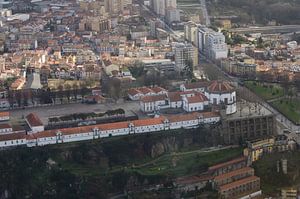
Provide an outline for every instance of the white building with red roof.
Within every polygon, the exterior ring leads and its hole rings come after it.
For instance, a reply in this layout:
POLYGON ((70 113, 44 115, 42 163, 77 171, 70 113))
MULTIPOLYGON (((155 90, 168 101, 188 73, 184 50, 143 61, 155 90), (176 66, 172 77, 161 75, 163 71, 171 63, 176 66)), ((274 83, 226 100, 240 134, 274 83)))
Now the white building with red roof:
POLYGON ((197 92, 194 96, 187 97, 183 97, 183 109, 188 112, 201 111, 203 111, 205 107, 205 106, 209 105, 209 101, 207 97, 204 94, 200 93, 197 92))
POLYGON ((157 87, 157 86, 155 87, 150 87, 152 88, 147 87, 133 88, 129 89, 127 92, 129 99, 134 100, 132 101, 140 100, 142 97, 147 96, 153 96, 167 94, 168 92, 167 90, 161 87, 157 87))
POLYGON ((169 106, 169 101, 167 96, 165 95, 157 95, 155 96, 147 96, 143 97, 140 101, 140 106, 142 111, 148 113, 158 111, 161 109, 167 108, 171 106, 169 106))
POLYGON ((197 82, 189 83, 181 84, 180 86, 180 90, 183 91, 196 91, 204 93, 206 88, 209 84, 209 82, 207 81, 201 81, 197 82))
POLYGON ((30 127, 31 131, 28 133, 35 133, 39 132, 44 131, 44 126, 42 122, 38 116, 35 113, 31 113, 25 117, 25 120, 29 127, 30 127))
POLYGON ((0 112, 0 121, 6 121, 10 120, 10 113, 8 112, 0 112))
POLYGON ((214 105, 224 105, 226 110, 226 114, 232 114, 236 112, 237 111, 236 100, 236 91, 234 87, 228 82, 222 81, 214 81, 210 83, 205 92, 205 96, 209 99, 210 103, 214 105))
POLYGON ((18 133, 8 134, 0 135, 0 148, 14 147, 17 146, 22 145, 26 145, 27 143, 26 136, 25 132, 21 132, 23 133, 18 133))

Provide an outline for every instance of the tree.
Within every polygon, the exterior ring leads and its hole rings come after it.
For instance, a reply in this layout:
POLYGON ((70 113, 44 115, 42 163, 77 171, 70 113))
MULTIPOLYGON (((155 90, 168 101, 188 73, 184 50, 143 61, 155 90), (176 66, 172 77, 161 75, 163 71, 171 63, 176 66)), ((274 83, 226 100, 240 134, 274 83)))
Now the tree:
POLYGON ((262 37, 259 37, 257 41, 257 47, 259 48, 263 48, 264 47, 264 43, 262 37))
POLYGON ((18 90, 18 92, 17 90, 15 94, 16 100, 17 102, 19 107, 21 107, 21 105, 22 95, 20 90, 18 90))
POLYGON ((77 100, 78 90, 78 86, 77 83, 73 84, 72 88, 73 86, 73 91, 72 89, 73 93, 75 100, 77 100))
POLYGON ((80 85, 81 89, 80 88, 80 93, 83 99, 85 96, 86 95, 87 95, 89 91, 85 83, 81 83, 80 85))
POLYGON ((62 104, 64 95, 63 89, 63 85, 61 84, 59 84, 58 89, 58 96, 60 99, 61 104, 62 104))
POLYGON ((117 78, 111 78, 109 81, 109 91, 111 98, 115 99, 113 100, 118 100, 120 96, 121 90, 121 80, 117 78))
POLYGON ((69 104, 70 101, 71 91, 71 85, 67 84, 64 85, 65 93, 69 104))

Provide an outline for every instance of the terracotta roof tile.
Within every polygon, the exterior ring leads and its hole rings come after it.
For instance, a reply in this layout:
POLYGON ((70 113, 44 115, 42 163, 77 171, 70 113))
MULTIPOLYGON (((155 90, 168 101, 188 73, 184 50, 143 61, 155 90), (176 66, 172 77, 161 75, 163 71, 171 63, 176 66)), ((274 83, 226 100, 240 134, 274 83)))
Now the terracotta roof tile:
POLYGON ((246 173, 246 172, 250 172, 253 171, 254 173, 254 169, 250 167, 245 167, 240 169, 239 169, 223 174, 215 177, 214 180, 219 180, 231 178, 231 177, 246 173))
POLYGON ((167 96, 165 95, 158 95, 154 96, 146 96, 142 97, 142 102, 145 103, 150 102, 161 101, 166 100, 167 96))
POLYGON ((10 115, 10 113, 8 112, 0 112, 0 117, 9 117, 10 115))
POLYGON ((225 93, 234 91, 234 87, 228 82, 224 81, 213 81, 207 88, 208 91, 214 93, 225 93))
POLYGON ((206 88, 209 84, 209 82, 207 81, 199 81, 201 82, 197 82, 184 84, 184 87, 187 89, 193 89, 202 88, 206 88))
POLYGON ((0 135, 0 141, 8 141, 12 140, 25 139, 26 135, 25 132, 21 132, 23 133, 14 133, 10 134, 0 135))
POLYGON ((198 103, 208 101, 208 99, 205 95, 198 93, 197 95, 189 97, 187 97, 187 100, 189 104, 196 103, 198 103))
POLYGON ((162 91, 166 91, 167 90, 161 87, 154 87, 150 89, 152 90, 152 91, 156 93, 158 93, 162 91))
POLYGON ((132 123, 136 126, 143 126, 154 125, 163 124, 163 123, 166 118, 162 116, 161 116, 157 118, 144 119, 136 120, 132 123))
POLYGON ((259 177, 255 176, 251 176, 237 181, 231 182, 233 183, 226 184, 222 186, 221 185, 219 189, 221 192, 232 188, 233 188, 243 185, 247 184, 254 181, 259 181, 260 179, 259 177))
POLYGON ((5 123, 6 124, 0 124, 0 129, 6 129, 11 128, 13 127, 9 124, 5 123))
POLYGON ((228 166, 234 164, 241 162, 246 161, 246 157, 242 156, 244 157, 240 157, 226 162, 219 164, 209 167, 209 170, 214 170, 228 166))
POLYGON ((39 117, 34 113, 30 113, 30 114, 26 116, 26 118, 28 122, 30 125, 31 126, 35 127, 38 126, 43 126, 43 124, 39 117))
POLYGON ((131 89, 130 89, 126 92, 130 95, 133 96, 138 94, 141 93, 138 89, 133 88, 131 89))

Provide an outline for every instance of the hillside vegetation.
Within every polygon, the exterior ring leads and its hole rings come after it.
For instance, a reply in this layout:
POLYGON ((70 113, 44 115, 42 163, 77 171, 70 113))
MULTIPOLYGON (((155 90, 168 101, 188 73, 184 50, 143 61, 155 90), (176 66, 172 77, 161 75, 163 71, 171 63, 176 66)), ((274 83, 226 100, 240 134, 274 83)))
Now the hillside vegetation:
POLYGON ((300 1, 294 0, 208 0, 209 15, 237 15, 239 18, 235 21, 242 23, 250 23, 254 22, 261 24, 266 24, 272 20, 276 20, 277 23, 282 24, 300 24, 300 1))
POLYGON ((93 198, 97 199, 106 198, 112 193, 123 193, 123 189, 129 189, 136 186, 149 186, 157 184, 165 184, 178 176, 189 175, 201 172, 211 165, 220 162, 228 160, 241 154, 241 149, 229 149, 211 152, 206 152, 202 151, 203 147, 207 147, 213 145, 209 140, 214 140, 212 137, 216 130, 202 127, 198 129, 188 130, 171 131, 167 133, 148 134, 136 136, 113 137, 108 139, 75 143, 57 145, 34 148, 21 148, 4 151, 0 151, 0 198, 6 195, 14 199, 25 198, 38 199, 42 198, 44 199, 93 198))

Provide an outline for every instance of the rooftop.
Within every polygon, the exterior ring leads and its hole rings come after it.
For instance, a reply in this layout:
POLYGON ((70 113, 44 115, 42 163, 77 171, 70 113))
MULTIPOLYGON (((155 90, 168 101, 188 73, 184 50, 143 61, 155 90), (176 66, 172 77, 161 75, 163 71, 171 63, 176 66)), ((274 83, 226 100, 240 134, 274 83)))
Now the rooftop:
POLYGON ((214 170, 226 167, 230 165, 245 161, 246 161, 246 157, 242 156, 244 157, 240 157, 226 162, 222 163, 209 167, 209 170, 214 170))
POLYGON ((244 185, 254 181, 260 180, 260 178, 256 176, 252 176, 236 181, 233 182, 222 186, 219 187, 221 188, 219 188, 221 192, 229 189, 234 188, 238 186, 244 185))
POLYGON ((254 173, 254 169, 250 167, 246 167, 236 170, 234 170, 234 171, 223 174, 215 177, 214 180, 219 180, 231 178, 231 177, 246 173, 247 172, 253 171, 254 173))
POLYGON ((273 113, 268 109, 261 105, 257 103, 251 103, 242 101, 242 102, 237 103, 237 112, 234 113, 226 116, 226 120, 232 120, 237 119, 254 117, 269 116, 273 115, 273 113))
POLYGON ((212 82, 211 82, 209 86, 207 88, 208 92, 217 93, 226 93, 234 91, 234 87, 228 82, 224 81, 214 81, 212 82))
POLYGON ((43 124, 39 117, 34 113, 30 113, 30 114, 26 116, 26 119, 31 127, 42 126, 43 126, 43 124))

